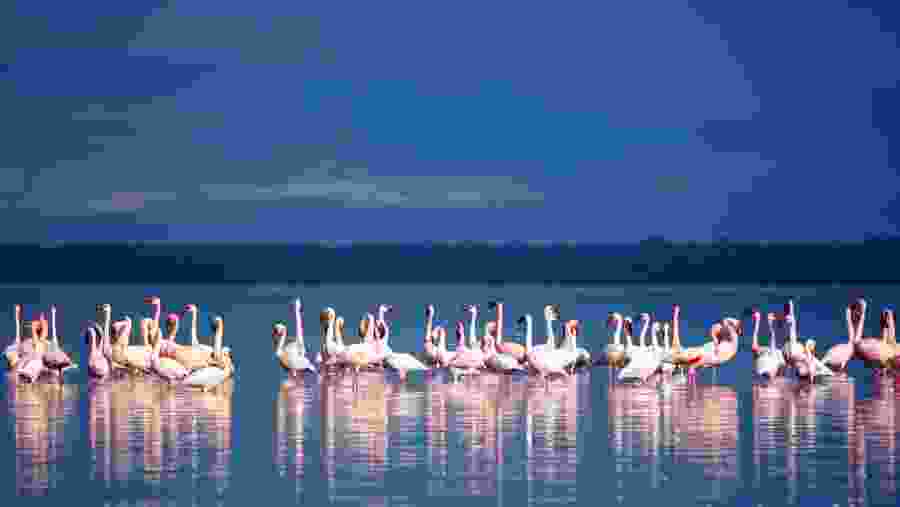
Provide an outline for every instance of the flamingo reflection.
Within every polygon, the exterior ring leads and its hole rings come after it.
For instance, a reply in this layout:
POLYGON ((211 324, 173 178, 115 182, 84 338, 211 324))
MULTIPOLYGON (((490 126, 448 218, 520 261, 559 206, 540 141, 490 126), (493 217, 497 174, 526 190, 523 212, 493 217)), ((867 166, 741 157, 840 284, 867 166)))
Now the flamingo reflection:
POLYGON ((295 482, 295 492, 298 503, 302 492, 304 472, 305 440, 305 427, 306 415, 311 409, 315 393, 313 389, 314 383, 305 382, 301 376, 294 379, 289 379, 282 383, 276 401, 274 461, 280 477, 292 477, 295 482))

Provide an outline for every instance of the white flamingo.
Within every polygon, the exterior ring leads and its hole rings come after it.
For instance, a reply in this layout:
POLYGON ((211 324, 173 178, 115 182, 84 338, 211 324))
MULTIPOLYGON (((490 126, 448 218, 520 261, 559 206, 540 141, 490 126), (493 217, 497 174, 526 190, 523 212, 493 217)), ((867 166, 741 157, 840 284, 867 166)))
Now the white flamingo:
POLYGON ((210 365, 196 370, 186 377, 182 382, 185 385, 199 388, 205 392, 219 385, 234 374, 234 367, 229 356, 224 354, 222 345, 223 337, 223 321, 221 316, 215 316, 212 320, 212 326, 214 330, 214 348, 213 355, 210 365))

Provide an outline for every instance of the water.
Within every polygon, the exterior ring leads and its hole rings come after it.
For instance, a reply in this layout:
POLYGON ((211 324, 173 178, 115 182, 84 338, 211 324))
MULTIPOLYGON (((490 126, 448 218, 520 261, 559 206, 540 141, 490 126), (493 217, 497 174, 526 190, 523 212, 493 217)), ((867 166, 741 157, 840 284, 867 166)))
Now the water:
MULTIPOLYGON (((11 437, 0 443, 0 489, 40 505, 77 499, 91 505, 245 505, 262 500, 268 504, 423 505, 514 505, 556 503, 643 505, 897 505, 899 390, 892 380, 877 381, 859 364, 852 365, 849 377, 814 386, 786 382, 755 386, 750 375, 751 357, 746 342, 737 358, 716 374, 704 371, 696 385, 625 386, 610 384, 610 370, 601 367, 545 389, 534 379, 489 376, 451 385, 440 375, 412 374, 404 385, 393 375, 363 374, 359 393, 349 390, 349 379, 287 379, 274 360, 270 330, 273 320, 291 320, 289 302, 296 295, 304 300, 307 333, 316 332, 318 309, 333 305, 352 330, 361 314, 382 302, 394 304, 392 346, 399 351, 419 347, 425 303, 437 305, 437 319, 453 323, 464 316, 460 304, 502 298, 507 302, 507 334, 513 334, 512 322, 525 310, 536 316, 538 338, 543 336, 542 305, 559 302, 564 317, 584 321, 586 347, 598 347, 610 335, 603 325, 609 310, 634 315, 644 310, 669 319, 671 302, 682 304, 684 342, 696 345, 711 321, 725 314, 737 315, 750 304, 777 312, 788 296, 796 297, 800 335, 817 339, 819 353, 846 337, 842 306, 850 297, 865 293, 871 305, 866 335, 874 335, 878 308, 891 303, 896 287, 820 287, 816 288, 700 287, 408 286, 338 285, 310 287, 260 286, 29 286, 0 288, 0 316, 12 332, 12 303, 24 303, 27 317, 56 303, 63 345, 81 359, 87 356, 78 334, 98 303, 111 302, 115 316, 149 314, 144 295, 161 295, 165 311, 179 311, 187 302, 201 305, 201 336, 211 335, 207 318, 212 311, 225 317, 225 343, 235 349, 238 377, 211 393, 190 392, 147 381, 89 385, 84 371, 69 375, 67 385, 16 386, 4 377, 2 413, 11 437)), ((315 352, 319 341, 307 341, 315 352)))

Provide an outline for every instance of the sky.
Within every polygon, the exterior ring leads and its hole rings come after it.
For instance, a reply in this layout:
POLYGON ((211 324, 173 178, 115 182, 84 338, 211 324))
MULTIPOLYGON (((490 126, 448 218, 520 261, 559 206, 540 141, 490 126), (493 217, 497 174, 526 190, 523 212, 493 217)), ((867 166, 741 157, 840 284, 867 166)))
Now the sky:
POLYGON ((661 234, 672 240, 831 241, 900 234, 900 90, 899 8, 886 1, 723 2, 714 0, 656 0, 565 2, 345 2, 103 0, 89 3, 33 0, 3 3, 0 7, 0 219, 6 227, 0 241, 349 241, 534 240, 626 243, 661 234))

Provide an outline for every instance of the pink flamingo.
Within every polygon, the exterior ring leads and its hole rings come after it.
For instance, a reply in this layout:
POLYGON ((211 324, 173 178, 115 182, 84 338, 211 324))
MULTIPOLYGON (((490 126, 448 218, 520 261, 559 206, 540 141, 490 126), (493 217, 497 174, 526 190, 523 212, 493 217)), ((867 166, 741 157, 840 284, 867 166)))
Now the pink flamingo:
POLYGON ((63 379, 63 370, 73 365, 70 358, 61 348, 59 344, 59 339, 57 335, 56 320, 56 307, 51 305, 51 319, 50 323, 51 331, 51 338, 49 344, 48 349, 43 356, 44 365, 51 371, 56 371, 62 383, 63 379))
POLYGON ((21 320, 22 310, 22 305, 16 304, 14 308, 15 314, 15 325, 16 327, 13 341, 5 350, 4 356, 10 369, 15 369, 20 353, 21 341, 21 330, 22 324, 21 320))
POLYGON ((484 365, 495 372, 504 373, 510 373, 514 371, 520 371, 525 369, 520 362, 515 356, 505 353, 498 353, 494 336, 490 333, 486 333, 482 346, 482 350, 484 357, 484 365))
POLYGON ((423 342, 424 353, 424 357, 429 364, 436 364, 440 362, 440 351, 438 346, 435 342, 435 335, 433 325, 433 320, 435 312, 435 307, 430 304, 426 306, 426 317, 425 334, 423 342))
POLYGON ((101 349, 102 331, 100 331, 98 326, 91 324, 86 331, 86 337, 90 344, 90 353, 88 363, 88 370, 90 375, 95 378, 101 379, 106 377, 110 371, 110 367, 109 360, 103 354, 101 349))
POLYGON ((446 344, 447 330, 442 326, 437 326, 434 331, 438 341, 438 360, 441 367, 449 367, 450 364, 455 356, 455 351, 448 351, 446 344))
POLYGON ((852 316, 852 308, 848 306, 845 312, 845 316, 848 334, 848 342, 837 344, 831 347, 826 353, 822 361, 834 370, 844 371, 849 361, 854 357, 856 336, 852 316))
POLYGON ((466 343, 467 339, 462 321, 458 321, 456 326, 457 346, 455 353, 450 361, 448 365, 454 378, 464 375, 470 375, 476 373, 482 368, 484 368, 484 355, 480 350, 469 348, 466 343))
POLYGON ((187 369, 179 363, 172 360, 166 361, 162 361, 160 355, 163 345, 164 340, 159 339, 153 348, 150 358, 150 366, 152 371, 171 384, 176 381, 180 381, 187 377, 189 373, 187 369))
POLYGON ((44 370, 43 353, 38 343, 37 333, 39 333, 40 321, 33 321, 25 325, 29 332, 21 347, 25 354, 20 356, 17 366, 17 374, 32 383, 36 382, 44 370))
POLYGON ((880 373, 883 368, 887 367, 892 356, 890 348, 887 344, 887 335, 886 320, 882 314, 882 325, 881 327, 882 337, 878 338, 874 337, 869 337, 863 338, 864 325, 867 303, 863 298, 857 301, 857 310, 859 313, 855 337, 855 355, 863 359, 867 366, 874 369, 876 374, 880 373))
POLYGON ((556 354, 554 350, 545 350, 535 351, 532 349, 533 341, 533 318, 529 313, 519 319, 518 323, 525 326, 525 345, 527 352, 526 359, 531 369, 539 375, 544 382, 547 389, 549 389, 549 378, 552 376, 560 376, 566 378, 570 375, 566 369, 565 356, 560 354, 556 354))
POLYGON ((502 354, 507 354, 514 357, 518 361, 524 361, 526 354, 525 348, 523 345, 513 342, 504 341, 503 333, 504 315, 504 303, 500 302, 491 302, 488 307, 496 309, 497 317, 495 327, 495 348, 497 353, 502 354))

